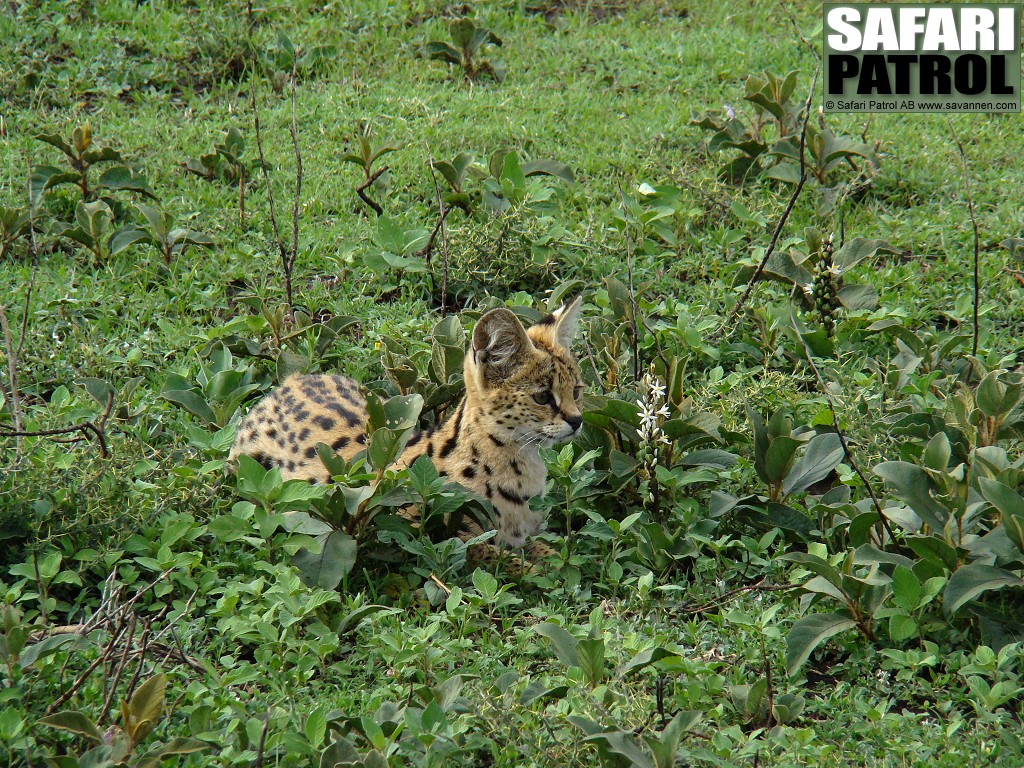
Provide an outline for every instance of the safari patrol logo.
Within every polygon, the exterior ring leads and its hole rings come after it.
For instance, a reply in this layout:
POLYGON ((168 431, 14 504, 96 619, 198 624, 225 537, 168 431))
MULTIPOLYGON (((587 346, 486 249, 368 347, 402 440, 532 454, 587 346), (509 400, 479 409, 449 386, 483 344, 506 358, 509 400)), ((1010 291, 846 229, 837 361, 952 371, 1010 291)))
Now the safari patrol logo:
POLYGON ((1020 11, 1019 4, 914 4, 824 3, 823 53, 824 111, 830 112, 1019 112, 1021 84, 1020 11))

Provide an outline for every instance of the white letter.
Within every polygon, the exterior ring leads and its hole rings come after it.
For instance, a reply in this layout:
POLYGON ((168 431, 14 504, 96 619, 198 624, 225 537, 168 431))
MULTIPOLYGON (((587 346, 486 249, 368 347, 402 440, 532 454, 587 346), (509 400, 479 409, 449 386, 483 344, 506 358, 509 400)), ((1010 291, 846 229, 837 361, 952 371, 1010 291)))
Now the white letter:
POLYGON ((828 34, 828 44, 835 50, 844 52, 849 51, 859 50, 861 45, 861 36, 859 30, 849 22, 856 22, 860 20, 860 14, 856 9, 840 7, 831 9, 826 17, 829 28, 840 34, 828 34))
POLYGON ((960 50, 955 21, 952 8, 940 8, 938 9, 929 9, 925 34, 922 49, 928 51, 937 51, 941 50, 952 51, 960 50))
POLYGON ((926 16, 926 10, 922 7, 916 8, 900 8, 900 13, 899 47, 901 51, 915 52, 917 48, 916 43, 916 35, 924 31, 924 24, 918 20, 926 16))
POLYGON ((899 43, 894 22, 892 16, 892 9, 872 7, 867 10, 862 50, 899 50, 899 43))
POLYGON ((967 8, 960 8, 960 38, 961 50, 965 51, 992 50, 994 46, 994 34, 992 30, 995 18, 993 12, 987 9, 967 8))
POLYGON ((1010 7, 998 8, 998 28, 999 32, 998 37, 998 50, 1003 51, 1011 51, 1015 49, 1017 26, 1014 22, 1014 8, 1010 7))

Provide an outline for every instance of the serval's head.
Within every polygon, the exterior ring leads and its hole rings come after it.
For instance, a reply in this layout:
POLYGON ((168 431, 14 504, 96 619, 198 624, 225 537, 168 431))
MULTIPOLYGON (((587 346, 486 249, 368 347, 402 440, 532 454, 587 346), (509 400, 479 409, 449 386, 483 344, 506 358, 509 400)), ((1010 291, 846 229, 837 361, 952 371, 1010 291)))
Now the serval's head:
POLYGON ((542 319, 526 330, 515 315, 506 308, 490 310, 480 318, 474 329, 464 368, 468 405, 476 409, 496 442, 515 442, 522 446, 550 446, 573 439, 582 427, 581 403, 583 384, 578 366, 569 348, 577 332, 581 301, 579 297, 542 319))

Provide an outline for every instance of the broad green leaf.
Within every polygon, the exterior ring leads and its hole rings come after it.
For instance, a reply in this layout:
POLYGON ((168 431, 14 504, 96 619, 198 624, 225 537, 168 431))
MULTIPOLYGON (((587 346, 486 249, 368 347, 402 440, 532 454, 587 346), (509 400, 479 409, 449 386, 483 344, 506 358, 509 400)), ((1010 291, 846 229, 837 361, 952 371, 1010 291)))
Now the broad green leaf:
POLYGON ((781 436, 771 439, 765 458, 765 472, 769 483, 776 483, 785 477, 794 459, 796 451, 800 445, 799 441, 791 437, 785 436, 781 436))
POLYGON ((493 575, 479 568, 472 573, 472 580, 474 587, 480 595, 486 599, 492 599, 497 595, 498 589, 498 581, 493 575))
POLYGON ((884 240, 860 238, 854 238, 843 245, 835 255, 835 264, 843 272, 847 272, 862 261, 873 256, 880 250, 889 253, 899 253, 899 250, 884 240))
MULTIPOLYGON (((23 649, 18 657, 18 664, 23 669, 28 669, 40 659, 45 658, 60 650, 79 650, 91 647, 93 643, 84 636, 77 634, 56 634, 45 638, 39 642, 29 645, 23 649)), ((11 642, 11 634, 8 630, 8 646, 11 642)))
POLYGON ((210 750, 212 746, 208 743, 194 738, 178 737, 163 745, 159 745, 148 751, 132 763, 133 768, 160 768, 164 763, 166 757, 177 755, 193 754, 210 750))
POLYGON ((830 596, 844 603, 846 602, 847 598, 843 591, 829 580, 821 576, 815 576, 802 585, 803 590, 815 593, 830 596))
POLYGON ((140 242, 153 243, 153 238, 148 232, 130 227, 126 227, 118 230, 111 239, 110 246, 111 255, 116 255, 130 246, 140 242))
POLYGON ((140 742, 152 731, 164 710, 166 682, 166 676, 162 673, 158 673, 142 683, 132 696, 128 706, 128 711, 131 716, 131 724, 127 729, 134 744, 140 742))
POLYGON ((905 539, 908 546, 920 557, 931 562, 947 571, 952 572, 958 568, 960 560, 956 549, 937 536, 916 536, 905 539))
POLYGON ((179 405, 193 415, 205 421, 208 425, 219 427, 217 416, 214 411, 203 397, 194 391, 190 390, 163 391, 160 396, 164 399, 179 405))
POLYGON ((371 604, 373 605, 362 605, 354 609, 341 618, 336 629, 337 634, 343 635, 359 626, 365 618, 376 613, 385 612, 395 612, 395 610, 383 605, 371 604))
POLYGON ((621 678, 633 672, 654 664, 663 659, 670 658, 678 658, 678 654, 672 652, 662 647, 653 647, 637 653, 628 661, 622 664, 616 671, 616 675, 621 678))
POLYGON ((646 740, 653 756, 656 768, 672 768, 676 763, 676 756, 682 736, 697 725, 703 716, 703 712, 691 710, 684 710, 677 713, 657 738, 647 738, 646 740))
POLYGON ((586 680, 591 688, 595 687, 603 680, 605 668, 605 644, 603 638, 579 640, 576 644, 576 649, 578 664, 583 671, 586 680))
POLYGON ((96 743, 102 742, 103 734, 93 721, 84 713, 77 711, 63 711, 39 719, 39 724, 45 725, 78 734, 96 743))
POLYGON ((585 742, 595 743, 599 748, 603 745, 608 752, 627 758, 630 762, 631 768, 656 768, 653 760, 640 746, 632 735, 623 731, 610 731, 605 733, 600 733, 584 738, 585 742))
POLYGON ((573 171, 566 165, 557 161, 548 159, 539 159, 523 163, 521 167, 524 176, 528 177, 536 175, 547 175, 556 177, 568 182, 575 182, 573 171))
POLYGON ((838 300, 846 310, 851 311, 867 310, 874 309, 878 304, 878 292, 872 285, 851 283, 842 286, 838 292, 838 300))
POLYGON ((1021 401, 1024 384, 1019 376, 1008 374, 1004 371, 998 370, 990 373, 979 384, 975 395, 977 405, 984 415, 993 418, 1002 418, 1012 411, 1021 401))
POLYGON ((790 630, 787 641, 786 662, 788 675, 793 675, 805 662, 816 647, 833 636, 856 627, 856 622, 844 611, 839 612, 814 614, 798 619, 790 630))
POLYGON ((105 169, 98 179, 98 186, 112 190, 126 190, 138 192, 154 200, 158 199, 150 187, 146 179, 136 174, 126 166, 115 166, 105 169))
MULTIPOLYGON (((442 41, 431 41, 426 44, 425 49, 425 53, 428 58, 435 60, 441 60, 451 64, 457 65, 461 65, 461 57, 459 51, 449 44, 442 41)), ((351 161, 361 165, 364 163, 357 157, 349 155, 355 159, 351 161)))
POLYGON ((1021 577, 1003 568, 976 563, 961 566, 948 580, 943 595, 943 606, 946 613, 953 613, 983 592, 1011 586, 1018 587, 1022 585, 1021 577))
POLYGON ((889 635, 891 640, 895 642, 902 642, 918 634, 918 625, 914 618, 905 614, 899 613, 891 616, 889 620, 889 635))
POLYGON ((524 706, 529 704, 534 701, 551 698, 556 699, 564 698, 568 691, 568 685, 561 685, 550 687, 545 684, 540 680, 532 680, 524 689, 519 697, 519 703, 524 706))
POLYGON ((951 513, 949 509, 932 497, 931 492, 936 489, 935 484, 924 469, 908 462, 898 461, 883 462, 874 468, 875 473, 894 489, 899 497, 929 526, 936 531, 942 531, 951 513))
POLYGON ((304 728, 304 732, 308 741, 313 748, 319 749, 325 738, 327 724, 326 709, 322 707, 317 707, 308 715, 304 728))
POLYGON ((57 134, 40 133, 33 136, 34 139, 48 144, 56 148, 69 157, 76 157, 75 151, 62 137, 57 134))
POLYGON ((318 554, 304 548, 299 550, 293 557, 293 564, 298 568, 303 581, 308 585, 314 585, 329 591, 335 590, 356 563, 357 545, 355 539, 342 531, 333 531, 317 538, 321 545, 318 554))
POLYGON ((579 666, 579 659, 577 651, 577 640, 567 631, 558 625, 551 622, 544 622, 534 627, 537 633, 549 639, 557 657, 565 666, 579 666))
POLYGON ((1024 515, 1024 499, 1013 489, 1003 483, 993 479, 983 477, 978 480, 983 497, 997 509, 1003 517, 1011 515, 1020 517, 1024 515))
POLYGON ((924 466, 943 473, 948 468, 952 453, 951 446, 947 435, 943 432, 939 432, 931 438, 925 447, 922 457, 924 466))
POLYGON ((897 605, 908 610, 914 610, 919 607, 921 601, 923 586, 917 576, 908 568, 902 565, 897 565, 892 573, 893 587, 893 602, 897 605))
POLYGON ((810 486, 828 476, 844 459, 845 453, 838 435, 830 432, 817 435, 812 439, 801 457, 786 476, 783 482, 783 492, 787 495, 794 492, 806 490, 810 486))

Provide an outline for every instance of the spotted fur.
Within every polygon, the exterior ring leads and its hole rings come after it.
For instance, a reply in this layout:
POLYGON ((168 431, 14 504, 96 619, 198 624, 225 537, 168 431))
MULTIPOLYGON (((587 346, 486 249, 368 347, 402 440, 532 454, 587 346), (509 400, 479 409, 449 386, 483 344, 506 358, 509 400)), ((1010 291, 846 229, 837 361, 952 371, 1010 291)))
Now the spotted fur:
MULTIPOLYGON (((582 379, 569 348, 577 331, 580 303, 578 298, 526 330, 512 312, 502 307, 483 314, 475 326, 464 364, 465 396, 443 426, 413 434, 398 462, 407 466, 422 454, 431 458, 440 472, 491 501, 498 546, 521 547, 542 527, 542 515, 529 509, 529 499, 544 492, 546 470, 537 450, 572 439, 581 430, 582 379)), ((328 482, 331 478, 316 452, 317 443, 324 442, 347 459, 365 448, 365 403, 354 380, 334 375, 292 376, 254 407, 238 428, 230 458, 248 454, 268 467, 279 467, 283 477, 328 482)), ((533 558, 548 553, 545 547, 533 543, 527 550, 533 558)))

